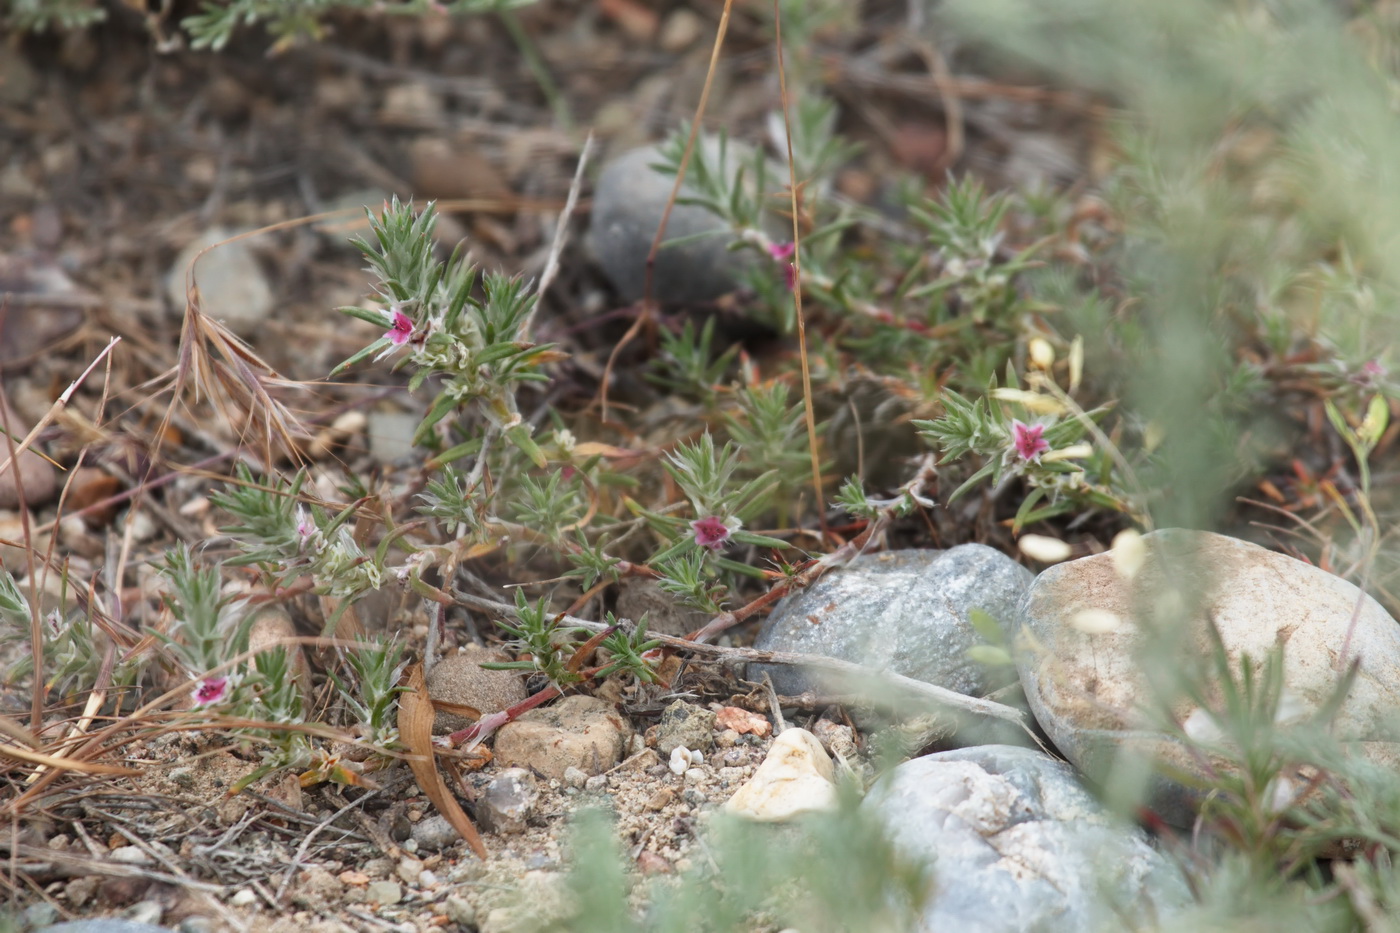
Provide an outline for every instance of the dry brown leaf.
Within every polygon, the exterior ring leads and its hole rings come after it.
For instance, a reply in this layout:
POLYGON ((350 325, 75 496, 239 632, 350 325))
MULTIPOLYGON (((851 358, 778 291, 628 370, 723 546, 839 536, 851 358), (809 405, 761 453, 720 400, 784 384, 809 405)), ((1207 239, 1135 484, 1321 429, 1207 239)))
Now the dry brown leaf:
POLYGON ((436 808, 469 844, 473 851, 485 861, 487 852, 478 832, 445 783, 436 767, 432 737, 432 726, 435 716, 432 700, 427 689, 421 663, 415 663, 409 669, 407 675, 407 689, 399 698, 398 724, 400 735, 412 756, 408 760, 417 783, 436 808))

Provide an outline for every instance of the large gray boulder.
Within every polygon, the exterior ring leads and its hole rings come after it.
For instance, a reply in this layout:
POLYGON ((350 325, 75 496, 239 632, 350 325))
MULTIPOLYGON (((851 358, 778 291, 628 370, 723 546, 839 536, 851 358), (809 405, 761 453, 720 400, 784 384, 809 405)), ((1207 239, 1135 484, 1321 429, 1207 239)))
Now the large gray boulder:
POLYGON ((940 753, 904 762, 868 795, 861 808, 879 817, 902 854, 929 862, 933 887, 918 930, 922 933, 1052 933, 1129 929, 1190 902, 1190 894, 1177 867, 1152 847, 1143 831, 1110 816, 1079 782, 1071 766, 1034 750, 998 744, 940 753))
MULTIPOLYGON (((969 620, 969 611, 979 609, 1004 622, 1011 619, 1033 575, 1005 555, 984 545, 966 544, 947 550, 907 550, 864 555, 819 579, 815 584, 781 601, 762 626, 754 644, 758 649, 823 655, 897 673, 969 695, 980 696, 988 690, 987 667, 968 658, 968 649, 981 641, 969 620)), ((767 672, 777 693, 790 695, 822 690, 821 673, 791 666, 750 664, 747 677, 758 681, 767 672)))

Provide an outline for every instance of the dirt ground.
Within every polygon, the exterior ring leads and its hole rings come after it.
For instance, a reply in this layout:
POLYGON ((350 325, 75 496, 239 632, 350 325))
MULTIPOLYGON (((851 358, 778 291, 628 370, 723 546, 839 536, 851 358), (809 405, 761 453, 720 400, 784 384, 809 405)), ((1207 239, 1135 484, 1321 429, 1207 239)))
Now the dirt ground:
MULTIPOLYGON (((54 505, 34 511, 32 533, 55 534, 73 580, 98 581, 122 599, 133 632, 156 607, 145 565, 175 542, 213 534, 206 494, 213 478, 229 471, 237 429, 179 412, 156 449, 152 441, 171 397, 161 379, 174 364, 183 308, 166 284, 180 250, 209 227, 246 231, 333 210, 380 204, 388 195, 444 202, 441 240, 467 239, 481 265, 539 276, 588 131, 599 141, 590 175, 612 155, 665 136, 693 116, 722 2, 559 2, 526 7, 516 15, 558 91, 546 87, 499 18, 334 19, 326 41, 268 56, 266 35, 247 29, 221 54, 159 49, 135 12, 116 7, 108 24, 81 34, 0 37, 0 360, 4 395, 23 421, 33 424, 117 335, 123 340, 43 437, 56 456, 88 451, 64 508, 69 511, 124 493, 151 468, 169 480, 152 493, 136 530, 121 501, 53 530, 54 505), (104 579, 121 550, 127 578, 104 579)), ((380 790, 300 788, 294 777, 265 781, 233 799, 223 792, 257 760, 209 734, 171 733, 126 747, 139 778, 68 777, 10 820, 3 879, 9 903, 32 918, 91 917, 158 903, 160 923, 185 929, 316 930, 509 929, 511 899, 559 867, 567 815, 598 794, 544 780, 535 818, 522 834, 488 834, 485 865, 459 843, 437 851, 413 842, 410 827, 433 814, 405 767, 379 775, 380 790), (396 882, 403 900, 378 904, 372 884, 396 882)), ((865 148, 837 180, 840 195, 873 204, 902 173, 940 180, 948 169, 980 173, 993 186, 1036 182, 1071 188, 1085 178, 1096 142, 1084 101, 1044 92, 1026 80, 978 75, 975 59, 909 30, 907 3, 869 0, 817 38, 811 50, 842 109, 841 129, 865 148)), ((422 407, 387 371, 329 384, 325 374, 374 335, 330 310, 362 299, 367 277, 345 237, 360 224, 353 212, 332 222, 274 229, 250 240, 273 310, 242 334, 285 377, 317 384, 289 401, 318 430, 353 412, 421 413, 422 407)), ((672 872, 689 860, 697 822, 753 772, 769 740, 715 749, 705 780, 688 782, 644 747, 609 774, 606 793, 643 872, 672 872)), ((559 379, 560 398, 592 396, 609 349, 638 312, 616 300, 583 247, 588 185, 543 315, 541 340, 561 342, 572 356, 559 379)), ((760 144, 779 98, 765 3, 738 2, 705 123, 760 144)), ((667 691, 647 687, 621 699, 643 736, 673 692, 698 702, 767 703, 725 668, 701 666, 667 691)), ((362 616, 420 639, 428 626, 419 609, 389 595, 362 616)), ((358 433, 325 464, 330 476, 387 470, 358 433)), ((25 718, 31 702, 27 683, 0 687, 0 714, 25 718)), ((0 560, 21 574, 24 549, 5 545, 0 560)), ((23 793, 11 766, 0 801, 23 793)), ((21 540, 17 517, 7 517, 0 538, 21 540)), ((799 723, 836 710, 795 710, 799 723)), ((462 627, 447 642, 472 639, 462 627)))

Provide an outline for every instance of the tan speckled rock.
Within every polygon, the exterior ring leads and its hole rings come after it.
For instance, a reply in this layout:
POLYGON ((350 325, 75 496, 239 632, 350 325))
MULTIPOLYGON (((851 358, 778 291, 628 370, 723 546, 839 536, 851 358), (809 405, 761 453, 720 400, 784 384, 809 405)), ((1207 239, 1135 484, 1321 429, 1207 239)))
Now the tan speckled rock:
MULTIPOLYGON (((31 507, 46 504, 55 496, 57 489, 57 479, 55 467, 45 459, 26 449, 19 457, 16 464, 8 467, 0 475, 0 509, 16 509, 19 502, 19 484, 22 484, 26 503, 31 507), (16 465, 20 481, 16 483, 16 465)), ((31 426, 22 420, 4 398, 0 396, 0 403, 5 418, 11 435, 16 445, 26 436, 31 426)), ((10 442, 0 434, 0 465, 10 459, 10 442)))
MULTIPOLYGON (((444 657, 433 668, 428 678, 428 687, 431 697, 435 700, 473 707, 485 715, 503 710, 524 700, 527 694, 519 672, 483 669, 480 664, 486 662, 497 662, 509 660, 506 655, 475 645, 470 645, 460 653, 444 657)), ((439 734, 460 730, 470 725, 471 720, 453 713, 438 711, 433 730, 439 734)))
MULTIPOLYGON (((1209 623, 1213 621, 1233 672, 1248 662, 1258 677, 1270 650, 1283 647, 1283 694, 1275 719, 1280 727, 1309 719, 1325 705, 1349 664, 1359 663, 1356 680, 1332 722, 1332 734, 1372 761, 1391 768, 1400 760, 1400 743, 1392 731, 1400 706, 1400 625, 1373 599, 1351 583, 1310 564, 1237 539, 1212 533, 1170 529, 1143 536, 1140 549, 1115 551, 1057 565, 1041 573, 1022 602, 1016 661, 1031 710, 1059 750, 1081 771, 1097 781, 1110 780, 1117 757, 1126 750, 1153 757, 1186 774, 1201 774, 1200 760, 1153 726, 1145 708, 1154 694, 1143 662, 1164 665, 1209 658, 1214 649, 1209 623)), ((1195 799, 1187 786, 1160 777, 1151 789, 1153 806, 1169 821, 1189 826, 1195 799)), ((1173 701, 1169 712, 1191 737, 1208 744, 1221 739, 1213 716, 1185 695, 1173 701)))
POLYGON ((591 776, 607 770, 620 761, 631 731, 631 725, 607 702, 589 696, 569 696, 550 706, 529 711, 499 730, 495 739, 494 752, 498 765, 531 768, 548 777, 563 780, 565 771, 573 765, 591 776))
POLYGON ((291 642, 299 635, 291 618, 286 612, 276 608, 269 608, 260 613, 253 622, 249 632, 249 649, 255 652, 281 647, 290 659, 290 668, 301 690, 304 713, 309 713, 312 696, 311 670, 301 646, 291 642))

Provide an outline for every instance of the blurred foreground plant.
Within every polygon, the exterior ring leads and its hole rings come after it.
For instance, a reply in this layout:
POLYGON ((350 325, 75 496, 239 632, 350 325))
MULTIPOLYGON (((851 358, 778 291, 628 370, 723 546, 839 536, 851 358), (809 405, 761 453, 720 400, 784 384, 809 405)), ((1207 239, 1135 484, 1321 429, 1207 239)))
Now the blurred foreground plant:
MULTIPOLYGON (((432 14, 464 15, 506 11, 530 5, 536 0, 398 0, 390 5, 378 0, 202 0, 199 13, 184 17, 180 22, 194 49, 222 50, 240 28, 262 23, 274 40, 273 51, 281 51, 301 41, 324 39, 332 31, 325 21, 339 11, 358 11, 374 15, 422 16, 432 14)), ((5 0, 0 9, 0 23, 25 32, 80 29, 106 21, 108 11, 96 0, 5 0)), ((153 31, 160 21, 151 19, 153 31)))

